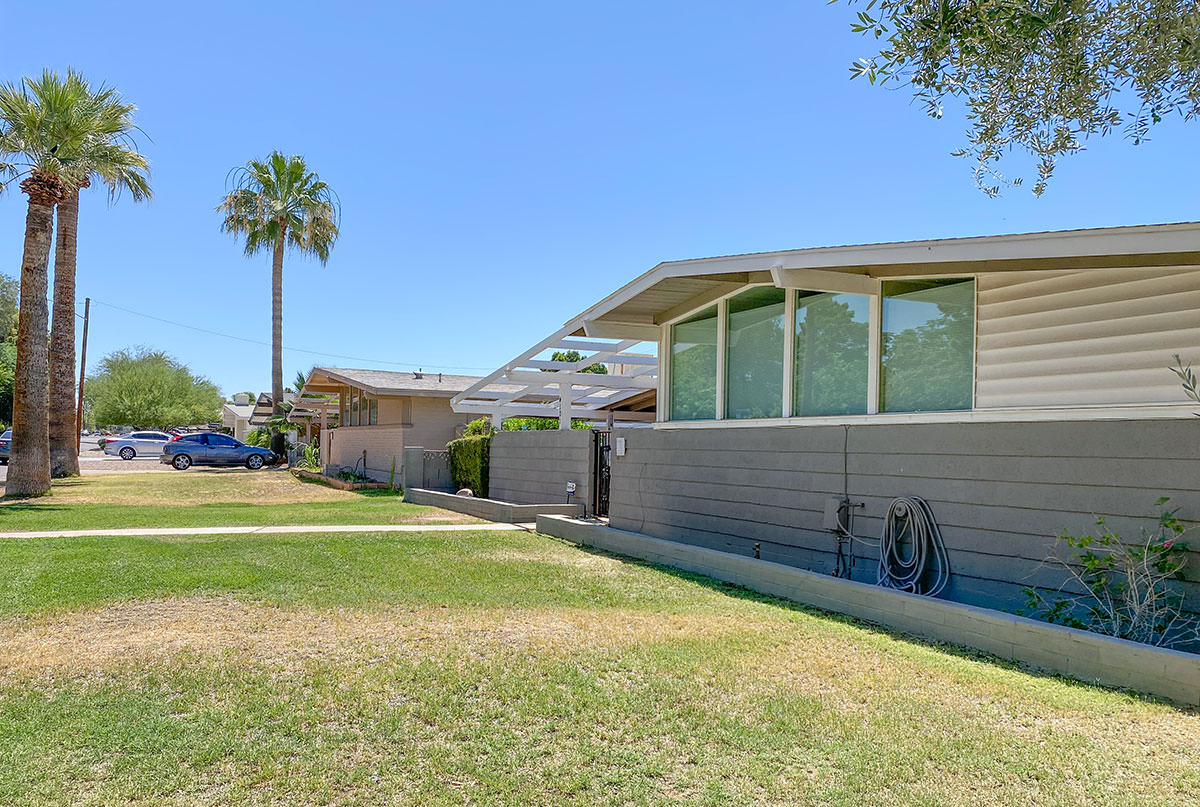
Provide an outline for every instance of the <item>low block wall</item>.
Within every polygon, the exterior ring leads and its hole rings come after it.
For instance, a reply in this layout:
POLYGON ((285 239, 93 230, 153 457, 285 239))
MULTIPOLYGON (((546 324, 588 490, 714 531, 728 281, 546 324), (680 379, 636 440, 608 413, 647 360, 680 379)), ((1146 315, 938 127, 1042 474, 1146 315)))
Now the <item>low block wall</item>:
POLYGON ((537 518, 537 531, 543 534, 707 576, 833 612, 837 612, 928 639, 972 647, 1012 661, 1086 681, 1135 690, 1192 706, 1200 705, 1200 655, 1157 648, 1045 623, 993 610, 924 597, 816 573, 773 562, 675 542, 552 515, 537 518))
POLYGON ((447 492, 415 488, 411 488, 405 491, 405 499, 410 503, 435 506, 494 522, 527 524, 534 523, 539 515, 552 514, 575 517, 584 515, 583 504, 519 504, 492 499, 462 496, 447 492))
POLYGON ((576 483, 576 493, 573 499, 592 511, 592 448, 594 437, 590 430, 499 431, 493 437, 490 449, 489 480, 489 496, 495 499, 522 504, 553 502, 566 502, 567 481, 576 483))
MULTIPOLYGON (((1058 533, 1095 534, 1098 515, 1130 543, 1156 526, 1158 496, 1168 496, 1186 521, 1200 521, 1200 419, 935 424, 892 424, 682 429, 617 429, 612 436, 625 439, 626 453, 612 458, 610 518, 611 526, 657 537, 749 556, 760 541, 761 558, 826 574, 835 568, 836 540, 823 524, 826 498, 846 496, 864 506, 854 511, 854 533, 877 540, 889 502, 898 496, 920 496, 929 501, 947 547, 951 576, 945 599, 1013 612, 1025 604, 1025 587, 1041 588, 1049 597, 1065 582, 1066 574, 1043 561, 1059 546, 1058 533)), ((1180 585, 1188 610, 1200 613, 1200 553, 1192 551, 1180 585)), ((853 579, 874 583, 878 555, 873 547, 856 541, 853 579)))

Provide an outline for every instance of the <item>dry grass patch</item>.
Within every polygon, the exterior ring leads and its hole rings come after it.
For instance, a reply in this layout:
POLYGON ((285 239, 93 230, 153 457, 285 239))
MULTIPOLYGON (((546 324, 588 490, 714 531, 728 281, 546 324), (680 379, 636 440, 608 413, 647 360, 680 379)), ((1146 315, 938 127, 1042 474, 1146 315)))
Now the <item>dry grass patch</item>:
POLYGON ((44 619, 9 620, 0 624, 0 674, 22 676, 39 673, 87 674, 150 661, 168 661, 183 653, 206 655, 232 654, 247 662, 289 663, 317 657, 338 661, 367 655, 423 654, 433 649, 486 657, 500 650, 526 649, 539 653, 569 653, 582 650, 618 649, 648 642, 723 636, 749 630, 767 630, 766 623, 749 625, 742 618, 650 613, 620 610, 540 609, 317 609, 290 608, 244 603, 230 597, 182 597, 130 602, 44 619))
MULTIPOLYGON (((56 483, 53 489, 53 504, 97 504, 151 506, 165 505, 192 506, 228 502, 258 505, 291 504, 321 502, 352 502, 360 499, 358 494, 300 481, 284 470, 276 469, 255 472, 241 469, 198 469, 187 472, 152 472, 141 474, 119 474, 87 476, 56 483)), ((12 503, 0 501, 0 506, 12 503)))

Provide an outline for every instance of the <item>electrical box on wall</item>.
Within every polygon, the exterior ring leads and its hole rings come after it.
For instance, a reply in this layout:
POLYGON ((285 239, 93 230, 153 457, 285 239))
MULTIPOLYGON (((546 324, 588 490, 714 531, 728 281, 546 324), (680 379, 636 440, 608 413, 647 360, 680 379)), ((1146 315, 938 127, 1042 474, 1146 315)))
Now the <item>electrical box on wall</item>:
POLYGON ((613 447, 614 455, 620 457, 625 456, 626 450, 626 438, 622 437, 616 437, 613 442, 614 443, 613 447))

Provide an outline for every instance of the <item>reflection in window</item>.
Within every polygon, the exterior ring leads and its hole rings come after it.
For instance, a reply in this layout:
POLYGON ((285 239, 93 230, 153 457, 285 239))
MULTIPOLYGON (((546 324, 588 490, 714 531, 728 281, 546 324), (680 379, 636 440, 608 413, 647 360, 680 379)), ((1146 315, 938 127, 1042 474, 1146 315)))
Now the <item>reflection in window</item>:
POLYGON ((765 418, 782 416, 783 364, 785 291, 772 287, 752 288, 728 300, 727 305, 725 416, 729 418, 765 418))
POLYGON ((881 411, 893 412, 963 410, 972 407, 974 336, 974 280, 954 280, 884 281, 882 289, 881 411))
POLYGON ((369 410, 368 425, 377 425, 377 411, 378 399, 372 398, 368 400, 369 410))
POLYGON ((716 416, 717 338, 717 308, 713 306, 674 325, 671 330, 670 413, 672 420, 689 420, 712 419, 716 416))
POLYGON ((821 293, 801 291, 797 295, 793 392, 793 414, 807 416, 866 413, 867 409, 868 373, 869 297, 865 295, 821 293))

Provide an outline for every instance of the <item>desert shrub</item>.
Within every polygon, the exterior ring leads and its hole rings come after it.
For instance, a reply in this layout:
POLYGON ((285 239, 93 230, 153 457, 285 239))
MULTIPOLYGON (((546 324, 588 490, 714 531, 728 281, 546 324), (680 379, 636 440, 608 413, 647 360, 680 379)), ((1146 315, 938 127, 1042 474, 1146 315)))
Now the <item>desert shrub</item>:
POLYGON ((488 480, 491 434, 468 436, 451 441, 447 445, 448 457, 451 475, 456 489, 468 488, 478 497, 488 497, 488 480))
POLYGON ((269 430, 262 427, 250 430, 245 436, 244 441, 247 445, 264 448, 269 448, 271 436, 269 430))
POLYGON ((1175 581, 1182 580, 1189 547, 1180 539, 1188 529, 1177 516, 1178 509, 1165 509, 1168 498, 1160 498, 1156 503, 1162 509, 1155 530, 1143 530, 1140 542, 1128 544, 1099 517, 1097 535, 1072 536, 1064 532, 1058 538, 1075 553, 1073 557, 1064 558, 1057 552, 1046 561, 1067 571, 1064 587, 1072 582, 1085 593, 1077 595, 1060 595, 1050 600, 1035 589, 1025 588, 1027 603, 1023 613, 1060 624, 1153 645, 1166 647, 1193 642, 1200 638, 1200 621, 1183 610, 1184 594, 1175 581))

